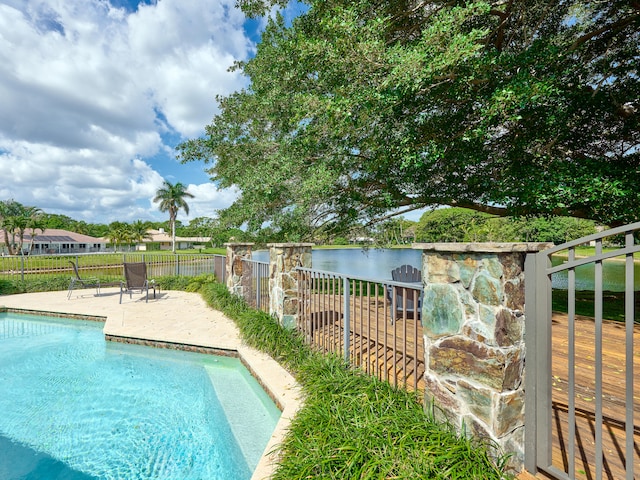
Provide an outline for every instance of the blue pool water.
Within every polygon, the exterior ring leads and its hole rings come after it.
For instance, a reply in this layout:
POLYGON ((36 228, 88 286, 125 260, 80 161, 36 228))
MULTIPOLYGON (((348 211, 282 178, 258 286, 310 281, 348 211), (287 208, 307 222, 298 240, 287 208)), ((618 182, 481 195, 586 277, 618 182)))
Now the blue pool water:
POLYGON ((105 342, 101 323, 8 313, 0 313, 0 480, 30 480, 149 479, 176 480, 249 479, 280 416, 280 412, 238 359, 105 342))

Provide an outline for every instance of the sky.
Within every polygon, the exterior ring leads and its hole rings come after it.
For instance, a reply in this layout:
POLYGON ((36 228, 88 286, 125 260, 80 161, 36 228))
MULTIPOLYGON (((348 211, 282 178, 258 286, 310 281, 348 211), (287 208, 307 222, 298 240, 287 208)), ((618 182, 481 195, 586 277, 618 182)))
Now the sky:
POLYGON ((0 200, 12 199, 23 204, 91 223, 143 220, 163 221, 169 218, 151 201, 164 180, 183 183, 194 197, 188 200, 190 215, 180 212, 177 219, 186 224, 195 217, 215 217, 216 210, 228 206, 237 197, 234 190, 218 190, 208 177, 203 162, 181 164, 176 158, 175 144, 200 136, 217 111, 216 94, 225 96, 248 85, 245 77, 227 70, 236 60, 245 60, 254 55, 263 21, 248 21, 230 0, 0 0, 0 200))

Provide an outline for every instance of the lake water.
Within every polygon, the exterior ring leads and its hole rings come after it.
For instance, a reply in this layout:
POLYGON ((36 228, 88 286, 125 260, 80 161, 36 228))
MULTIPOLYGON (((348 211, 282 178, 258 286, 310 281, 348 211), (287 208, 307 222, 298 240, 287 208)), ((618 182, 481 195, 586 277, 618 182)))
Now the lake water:
MULTIPOLYGON (((421 250, 407 249, 313 249, 312 254, 313 269, 339 273, 357 277, 384 280, 391 280, 391 271, 395 268, 405 264, 409 264, 421 270, 421 250)), ((269 261, 267 250, 253 252, 253 259, 260 261, 269 261)))
MULTIPOLYGON (((422 270, 422 250, 406 249, 313 249, 312 254, 313 269, 328 271, 358 277, 380 280, 391 280, 391 270, 406 263, 422 270)), ((604 289, 612 291, 624 291, 625 281, 624 262, 617 260, 604 262, 603 275, 604 289)), ((576 268, 576 290, 593 290, 595 285, 594 276, 594 265, 590 264, 576 268)), ((553 288, 567 289, 567 272, 562 272, 553 276, 553 288)), ((268 251, 264 250, 253 252, 253 259, 260 261, 269 261, 268 251)), ((640 290, 640 262, 635 262, 635 290, 640 290)), ((559 264, 563 259, 554 259, 554 265, 559 264)))

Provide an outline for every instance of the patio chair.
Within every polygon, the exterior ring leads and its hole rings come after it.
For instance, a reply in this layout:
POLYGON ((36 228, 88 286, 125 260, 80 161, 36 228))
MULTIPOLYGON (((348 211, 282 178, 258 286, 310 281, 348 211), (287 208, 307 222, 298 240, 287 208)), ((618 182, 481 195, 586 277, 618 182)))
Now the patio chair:
MULTIPOLYGON (((414 295, 416 289, 408 287, 392 286, 387 287, 387 298, 391 305, 392 324, 395 320, 398 313, 411 314, 412 318, 420 319, 422 306, 422 291, 419 292, 417 302, 418 304, 416 309, 414 295)), ((397 282, 408 283, 415 283, 418 288, 422 285, 422 279, 420 270, 410 265, 403 265, 392 270, 392 280, 397 282)))
POLYGON ((73 268, 74 275, 71 279, 68 290, 67 298, 70 299, 73 291, 77 284, 82 288, 97 288, 97 295, 100 295, 100 280, 96 277, 91 277, 81 278, 79 272, 78 265, 73 261, 69 261, 73 268))
POLYGON ((146 302, 148 302, 149 296, 149 289, 152 289, 154 298, 156 298, 156 288, 160 288, 155 284, 155 280, 149 280, 147 277, 147 267, 145 262, 128 263, 124 262, 124 271, 125 281, 120 283, 120 303, 122 303, 122 297, 123 293, 129 293, 131 299, 133 291, 134 292, 146 293, 146 302))

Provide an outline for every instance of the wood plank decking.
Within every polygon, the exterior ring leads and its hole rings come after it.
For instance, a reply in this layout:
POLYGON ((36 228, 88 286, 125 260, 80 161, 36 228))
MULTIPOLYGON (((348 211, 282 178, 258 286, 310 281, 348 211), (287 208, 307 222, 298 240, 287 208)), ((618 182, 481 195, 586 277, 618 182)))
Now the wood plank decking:
MULTIPOLYGON (((603 478, 609 480, 624 479, 625 445, 625 326, 619 322, 603 321, 603 431, 602 435, 603 449, 603 478)), ((575 373, 576 440, 575 445, 575 470, 577 479, 596 479, 595 470, 595 361, 594 357, 595 331, 593 318, 577 317, 575 325, 575 349, 576 354, 575 373)), ((554 467, 568 472, 569 459, 568 430, 568 323, 566 314, 554 314, 552 329, 552 399, 553 409, 552 418, 553 438, 552 453, 554 467)), ((634 336, 634 477, 640 479, 640 326, 636 324, 634 336)))
MULTIPOLYGON (((396 386, 403 386, 410 390, 424 391, 425 357, 422 324, 411 317, 407 318, 399 317, 392 323, 389 307, 382 297, 357 298, 351 302, 351 324, 349 332, 349 353, 351 362, 371 374, 396 386)), ((316 296, 314 305, 310 330, 306 332, 314 345, 324 351, 343 354, 344 344, 343 316, 341 298, 332 298, 328 296, 316 296)))
MULTIPOLYGON (((390 314, 383 301, 370 300, 351 304, 350 355, 353 364, 358 365, 369 373, 398 386, 406 385, 409 390, 424 391, 424 342, 421 322, 410 318, 397 320, 391 324, 390 314)), ((625 406, 624 325, 618 322, 605 321, 603 327, 603 420, 604 480, 624 479, 625 437, 625 406)), ((594 321, 587 317, 577 317, 575 330, 576 348, 575 376, 576 382, 576 426, 575 463, 576 479, 595 479, 595 398, 594 321)), ((552 448, 553 465, 560 470, 568 471, 569 458, 568 431, 568 358, 567 315, 554 313, 552 331, 552 380, 552 427, 553 431, 552 448)), ((323 308, 314 309, 313 343, 320 349, 342 354, 344 346, 341 305, 339 301, 325 302, 323 308)), ((636 326, 634 341, 635 456, 634 460, 635 478, 640 479, 640 326, 636 326)), ((550 478, 541 473, 536 478, 550 478)))

